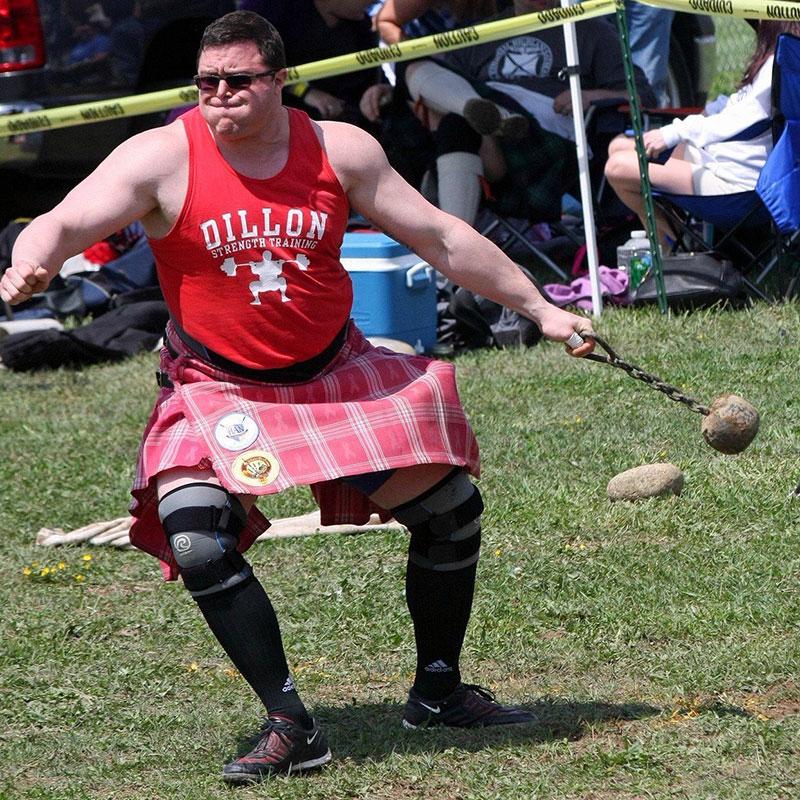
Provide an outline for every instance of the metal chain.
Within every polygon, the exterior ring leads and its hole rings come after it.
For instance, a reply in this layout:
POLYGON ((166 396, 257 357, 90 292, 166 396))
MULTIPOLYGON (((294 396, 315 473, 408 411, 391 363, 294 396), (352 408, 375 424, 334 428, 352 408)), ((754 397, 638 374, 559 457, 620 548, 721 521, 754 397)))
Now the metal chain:
POLYGON ((649 373, 636 366, 625 361, 618 356, 608 343, 595 333, 586 333, 585 336, 592 338, 605 350, 608 355, 594 353, 588 354, 585 358, 607 364, 622 369, 631 377, 641 381, 653 388, 667 395, 670 399, 685 405, 692 411, 705 415, 710 414, 710 409, 695 399, 686 395, 677 388, 665 382, 656 376, 649 373))

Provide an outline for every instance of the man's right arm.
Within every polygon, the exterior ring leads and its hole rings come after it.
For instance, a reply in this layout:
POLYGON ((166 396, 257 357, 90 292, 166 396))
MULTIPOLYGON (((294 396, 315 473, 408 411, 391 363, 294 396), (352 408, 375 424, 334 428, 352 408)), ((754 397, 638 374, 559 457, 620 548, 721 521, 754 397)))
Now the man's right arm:
POLYGON ((43 291, 58 272, 65 260, 132 222, 155 212, 159 206, 159 190, 176 163, 180 141, 169 127, 144 132, 126 141, 113 151, 90 175, 79 184, 52 210, 34 219, 18 236, 12 254, 12 263, 0 281, 0 298, 12 304, 23 302, 36 292, 43 291))

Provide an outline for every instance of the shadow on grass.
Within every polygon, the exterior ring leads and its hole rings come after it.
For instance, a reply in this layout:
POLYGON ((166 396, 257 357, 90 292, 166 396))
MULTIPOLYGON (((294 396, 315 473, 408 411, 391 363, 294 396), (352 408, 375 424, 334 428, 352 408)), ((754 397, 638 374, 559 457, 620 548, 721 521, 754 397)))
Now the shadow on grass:
MULTIPOLYGON (((342 707, 316 706, 313 713, 327 734, 330 746, 337 759, 351 759, 357 762, 382 760, 395 753, 436 753, 453 748, 473 752, 484 749, 516 744, 581 739, 588 727, 596 724, 640 719, 660 714, 662 709, 642 703, 577 702, 558 698, 550 698, 522 706, 536 715, 537 721, 529 724, 470 729, 438 728, 414 731, 405 730, 401 724, 403 705, 395 703, 357 704, 342 707)), ((252 744, 252 739, 239 741, 239 754, 246 752, 252 744)))

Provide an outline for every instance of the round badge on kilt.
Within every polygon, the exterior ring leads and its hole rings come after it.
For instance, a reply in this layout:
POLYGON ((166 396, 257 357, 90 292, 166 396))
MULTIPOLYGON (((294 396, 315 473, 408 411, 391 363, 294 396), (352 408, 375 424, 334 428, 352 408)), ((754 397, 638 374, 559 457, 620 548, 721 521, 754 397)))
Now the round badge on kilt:
POLYGON ((253 418, 240 412, 227 414, 218 421, 214 431, 214 436, 219 445, 226 449, 236 451, 245 449, 254 443, 260 433, 257 424, 253 418))
POLYGON ((237 456, 231 468, 233 476, 236 480, 251 486, 260 487, 269 485, 276 479, 279 473, 279 464, 275 457, 263 450, 251 450, 237 456))

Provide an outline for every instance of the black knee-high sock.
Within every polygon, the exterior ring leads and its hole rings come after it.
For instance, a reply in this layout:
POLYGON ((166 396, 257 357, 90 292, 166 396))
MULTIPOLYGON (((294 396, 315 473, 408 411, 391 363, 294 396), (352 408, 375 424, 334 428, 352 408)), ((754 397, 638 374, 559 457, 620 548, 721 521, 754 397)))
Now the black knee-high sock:
POLYGON ((456 571, 435 571, 421 567, 409 561, 406 576, 406 599, 414 626, 417 651, 417 663, 414 689, 426 699, 436 700, 444 698, 454 690, 460 681, 459 658, 470 615, 473 598, 477 563, 456 571))
POLYGON ((211 630, 233 663, 264 704, 270 715, 279 714, 290 718, 307 729, 313 723, 294 686, 287 664, 276 614, 265 591, 257 579, 253 577, 222 592, 194 597, 211 630))

